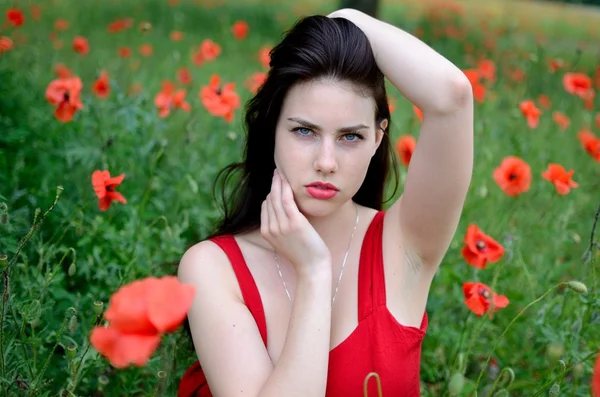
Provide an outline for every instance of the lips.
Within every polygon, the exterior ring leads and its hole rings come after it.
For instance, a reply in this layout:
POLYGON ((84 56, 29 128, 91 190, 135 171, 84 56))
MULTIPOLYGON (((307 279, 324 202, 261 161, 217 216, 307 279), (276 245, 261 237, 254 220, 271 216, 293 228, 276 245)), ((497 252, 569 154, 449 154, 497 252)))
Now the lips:
POLYGON ((306 186, 309 187, 314 187, 325 190, 330 190, 339 191, 339 189, 334 185, 330 183, 318 182, 314 182, 306 186))

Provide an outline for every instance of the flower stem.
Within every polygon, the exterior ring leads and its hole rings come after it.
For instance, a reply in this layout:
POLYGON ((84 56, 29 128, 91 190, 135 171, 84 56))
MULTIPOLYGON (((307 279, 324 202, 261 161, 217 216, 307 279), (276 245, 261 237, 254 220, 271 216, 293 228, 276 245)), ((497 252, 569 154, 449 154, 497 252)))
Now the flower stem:
POLYGON ((527 305, 515 316, 504 330, 500 336, 496 341, 487 359, 480 372, 476 383, 475 390, 477 390, 480 382, 485 370, 490 362, 492 356, 500 342, 503 338, 512 325, 516 322, 527 309, 543 299, 551 292, 558 287, 566 284, 564 281, 548 289, 543 295, 531 302, 527 305))

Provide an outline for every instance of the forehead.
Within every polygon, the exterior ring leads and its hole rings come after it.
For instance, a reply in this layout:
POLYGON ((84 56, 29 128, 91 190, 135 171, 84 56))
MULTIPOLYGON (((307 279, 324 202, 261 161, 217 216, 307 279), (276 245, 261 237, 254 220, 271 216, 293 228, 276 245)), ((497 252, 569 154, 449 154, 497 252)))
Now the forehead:
POLYGON ((284 121, 289 117, 299 117, 325 127, 337 128, 342 125, 361 123, 370 126, 374 125, 375 111, 375 104, 373 99, 359 91, 357 87, 345 82, 316 80, 295 85, 287 93, 281 112, 281 117, 284 121))

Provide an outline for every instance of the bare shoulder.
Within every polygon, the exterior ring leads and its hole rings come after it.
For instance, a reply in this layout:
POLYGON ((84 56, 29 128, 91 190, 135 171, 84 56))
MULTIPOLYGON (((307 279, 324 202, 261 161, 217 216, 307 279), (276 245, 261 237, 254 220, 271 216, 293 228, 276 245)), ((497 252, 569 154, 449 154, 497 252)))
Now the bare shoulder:
POLYGON ((237 396, 256 395, 272 371, 272 364, 255 321, 242 299, 235 275, 225 252, 216 244, 211 241, 203 241, 187 249, 181 259, 178 271, 178 277, 181 282, 193 285, 196 290, 196 296, 188 313, 188 317, 192 338, 197 355, 213 394, 221 396, 237 396))
POLYGON ((240 288, 236 288, 235 275, 232 269, 226 254, 218 245, 209 240, 205 240, 194 245, 185 252, 180 261, 178 269, 178 277, 181 282, 195 285, 203 291, 210 291, 213 289, 218 289, 223 292, 235 293, 240 288))

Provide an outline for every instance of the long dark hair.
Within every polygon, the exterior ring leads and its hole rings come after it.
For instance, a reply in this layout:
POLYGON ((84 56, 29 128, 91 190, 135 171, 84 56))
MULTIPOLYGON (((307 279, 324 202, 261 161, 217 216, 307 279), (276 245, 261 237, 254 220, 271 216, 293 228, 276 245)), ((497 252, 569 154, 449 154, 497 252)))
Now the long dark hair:
POLYGON ((377 65, 368 38, 356 25, 344 18, 331 18, 318 15, 301 18, 285 35, 282 41, 270 51, 270 70, 264 83, 246 105, 245 124, 247 134, 242 162, 228 165, 218 173, 213 188, 215 199, 219 188, 221 205, 224 216, 206 239, 219 235, 244 233, 260 227, 261 204, 270 191, 272 175, 275 168, 274 155, 276 126, 284 99, 290 88, 296 84, 323 78, 349 82, 375 100, 376 126, 384 119, 389 120, 381 143, 371 160, 364 182, 353 198, 356 203, 379 210, 385 202, 383 198, 386 182, 392 169, 395 175, 395 188, 390 198, 394 196, 398 186, 397 160, 389 136, 391 122, 383 74, 377 65), (238 180, 233 180, 237 173, 241 174, 238 180))

